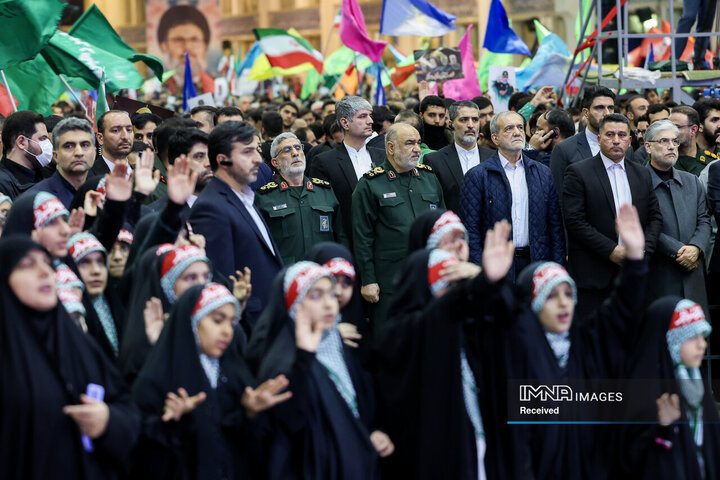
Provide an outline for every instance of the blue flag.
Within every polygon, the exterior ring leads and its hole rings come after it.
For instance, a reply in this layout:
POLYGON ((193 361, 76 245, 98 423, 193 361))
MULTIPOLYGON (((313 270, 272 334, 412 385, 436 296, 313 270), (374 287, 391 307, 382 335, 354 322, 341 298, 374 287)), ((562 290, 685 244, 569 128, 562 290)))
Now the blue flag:
POLYGON ((492 0, 487 23, 483 47, 494 53, 509 53, 521 54, 531 56, 531 52, 527 46, 510 27, 508 18, 505 10, 500 0, 492 0))
POLYGON ((257 59, 263 52, 258 41, 256 41, 252 46, 243 60, 236 65, 236 74, 238 78, 242 75, 243 70, 251 68, 257 59))
POLYGON ((377 81, 375 101, 375 106, 382 106, 386 105, 386 97, 382 82, 382 68, 380 62, 377 65, 377 81))
POLYGON ((186 51, 185 56, 185 71, 183 93, 183 110, 188 111, 188 104, 187 102, 189 99, 197 96, 197 92, 194 83, 193 83, 191 66, 188 54, 186 51))
POLYGON ((439 9, 426 0, 384 0, 381 14, 380 33, 387 35, 398 36, 408 35, 413 36, 441 36, 456 29, 455 21, 457 17, 439 9))
POLYGON ((653 45, 651 42, 650 45, 648 53, 646 57, 644 68, 645 69, 649 69, 649 67, 650 63, 654 62, 654 52, 653 45))

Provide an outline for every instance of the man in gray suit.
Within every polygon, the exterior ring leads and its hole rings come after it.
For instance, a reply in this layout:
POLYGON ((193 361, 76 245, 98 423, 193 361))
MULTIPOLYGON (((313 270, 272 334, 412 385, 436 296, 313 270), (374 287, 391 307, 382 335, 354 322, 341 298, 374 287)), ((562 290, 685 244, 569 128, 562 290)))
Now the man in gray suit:
POLYGON ((699 179, 693 174, 672 168, 678 159, 678 128, 668 120, 660 120, 652 124, 645 133, 645 144, 650 160, 647 168, 650 169, 653 188, 657 197, 663 220, 663 224, 655 252, 651 257, 650 267, 652 280, 649 284, 648 301, 667 295, 676 295, 700 303, 708 314, 708 302, 705 285, 705 257, 708 251, 711 232, 710 221, 704 191, 699 179))

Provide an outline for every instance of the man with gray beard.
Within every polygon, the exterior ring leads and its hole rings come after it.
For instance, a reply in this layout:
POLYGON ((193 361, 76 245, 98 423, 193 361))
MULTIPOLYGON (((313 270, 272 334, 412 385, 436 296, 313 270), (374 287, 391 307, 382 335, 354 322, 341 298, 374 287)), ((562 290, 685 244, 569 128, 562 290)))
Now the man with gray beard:
POLYGON ((302 144, 294 133, 284 132, 277 136, 271 144, 270 151, 272 164, 279 173, 274 180, 259 188, 254 203, 263 216, 285 264, 290 265, 304 258, 309 249, 318 242, 333 241, 347 245, 347 239, 343 230, 339 203, 328 181, 315 178, 311 179, 304 175, 306 164, 302 144))
POLYGON ((454 138, 453 144, 444 147, 436 152, 427 154, 423 159, 423 163, 431 167, 437 176, 442 187, 444 199, 448 209, 457 212, 459 208, 460 192, 464 176, 469 170, 496 153, 485 149, 479 150, 477 143, 480 127, 480 111, 477 105, 471 101, 458 101, 449 106, 449 112, 454 138))
POLYGON ((648 289, 648 302, 666 295, 676 295, 700 303, 709 315, 705 284, 705 258, 709 245, 711 229, 704 191, 698 178, 693 174, 677 170, 674 166, 678 158, 679 130, 670 120, 661 120, 652 124, 645 133, 645 147, 649 155, 650 161, 647 168, 651 171, 652 185, 658 200, 663 222, 656 249, 651 258, 651 274, 648 289))

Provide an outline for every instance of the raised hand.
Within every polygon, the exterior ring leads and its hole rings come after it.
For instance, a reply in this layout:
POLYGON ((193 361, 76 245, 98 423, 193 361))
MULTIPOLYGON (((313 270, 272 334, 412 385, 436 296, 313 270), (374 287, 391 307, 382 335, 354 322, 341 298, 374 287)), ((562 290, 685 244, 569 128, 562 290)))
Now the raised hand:
POLYGON ((476 276, 482 271, 481 267, 470 262, 456 262, 448 265, 439 272, 442 279, 450 283, 461 280, 474 278, 476 276))
POLYGON ((274 378, 267 380, 255 389, 248 386, 245 390, 241 400, 241 405, 245 408, 247 416, 252 419, 259 413, 287 400, 292 397, 291 391, 283 392, 289 384, 288 378, 281 374, 274 378))
POLYGON ((178 388, 178 394, 171 392, 167 394, 162 420, 163 422, 167 422, 171 420, 179 421, 182 416, 192 411, 200 404, 206 400, 206 396, 205 392, 200 392, 193 396, 189 396, 187 392, 184 388, 178 388))
POLYGON ((497 282, 505 276, 513 264, 514 256, 514 243, 509 238, 512 228, 511 224, 504 219, 502 221, 495 223, 494 227, 487 232, 482 257, 482 267, 488 280, 492 282, 497 282))
POLYGON ((97 216, 97 210, 103 208, 103 204, 105 200, 105 195, 101 193, 94 190, 90 190, 86 192, 86 194, 83 203, 83 209, 85 214, 93 217, 97 216))
POLYGON ((356 326, 350 323, 344 322, 337 325, 338 330, 342 339, 345 344, 353 348, 358 348, 359 344, 357 343, 362 339, 362 335, 358 331, 356 326))
POLYGON ((80 394, 80 399, 82 403, 78 405, 70 405, 63 407, 63 413, 71 417, 77 424, 81 433, 93 439, 100 437, 105 431, 107 427, 109 419, 109 408, 105 403, 89 397, 84 394, 80 394))
POLYGON ((681 418, 681 412, 679 398, 677 394, 663 393, 656 401, 658 413, 658 419, 661 426, 668 426, 675 422, 681 418))
POLYGON ((239 270, 236 269, 235 276, 231 275, 229 277, 233 285, 233 295, 241 305, 241 307, 244 311, 247 301, 251 294, 252 287, 251 282, 251 272, 250 268, 246 267, 244 268, 245 274, 239 270))
POLYGON ((127 178, 128 165, 124 163, 117 163, 110 174, 105 175, 106 182, 105 183, 106 199, 122 202, 129 200, 132 194, 133 185, 132 174, 127 178))
POLYGON ((84 209, 81 207, 72 210, 69 217, 68 222, 70 229, 70 236, 74 235, 83 231, 85 220, 85 214, 84 209))
POLYGON ((147 302, 143 312, 145 325, 145 331, 150 345, 154 345, 157 341, 162 331, 167 316, 163 312, 161 300, 155 297, 151 297, 147 302))
POLYGON ((296 343, 297 347, 308 352, 316 352, 317 349, 322 339, 322 335, 325 329, 322 325, 322 322, 313 322, 310 315, 301 303, 296 309, 295 330, 296 343))
POLYGON ((134 173, 135 181, 134 191, 147 195, 148 195, 154 191, 159 182, 160 176, 160 172, 156 170, 153 173, 154 154, 151 149, 146 149, 138 159, 135 165, 134 173))
POLYGON ((632 204, 625 204, 620 207, 616 220, 616 230, 620 239, 621 239, 625 248, 625 257, 634 260, 640 260, 644 258, 645 238, 643 229, 638 216, 637 210, 632 204))
POLYGON ((530 103, 536 107, 547 104, 553 102, 556 98, 554 87, 550 86, 544 86, 539 89, 531 100, 530 103))
POLYGON ((169 165, 167 173, 167 180, 168 198, 174 203, 180 205, 184 204, 190 196, 194 193, 198 175, 197 172, 192 172, 190 166, 190 161, 186 155, 181 155, 175 160, 174 165, 169 165))

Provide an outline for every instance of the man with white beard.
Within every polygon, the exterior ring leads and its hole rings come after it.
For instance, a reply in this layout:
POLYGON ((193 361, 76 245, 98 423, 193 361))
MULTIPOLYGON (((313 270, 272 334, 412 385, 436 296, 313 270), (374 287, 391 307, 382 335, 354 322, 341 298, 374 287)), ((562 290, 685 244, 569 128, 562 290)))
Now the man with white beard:
POLYGON ((290 265, 304 258, 309 249, 317 243, 327 241, 348 244, 341 221, 339 204, 329 182, 315 178, 311 179, 304 175, 306 164, 302 144, 294 133, 286 132, 277 136, 271 143, 270 152, 272 164, 279 173, 274 180, 259 188, 255 197, 255 206, 261 212, 276 243, 284 264, 290 265))
POLYGON ((674 166, 678 158, 679 130, 670 120, 661 120, 652 124, 645 133, 645 144, 650 160, 648 167, 651 172, 652 185, 657 197, 663 221, 662 228, 655 251, 651 257, 651 271, 648 294, 648 302, 665 295, 677 295, 700 303, 708 314, 708 303, 705 286, 704 259, 708 252, 711 230, 704 190, 698 178, 693 174, 677 170, 674 166))

